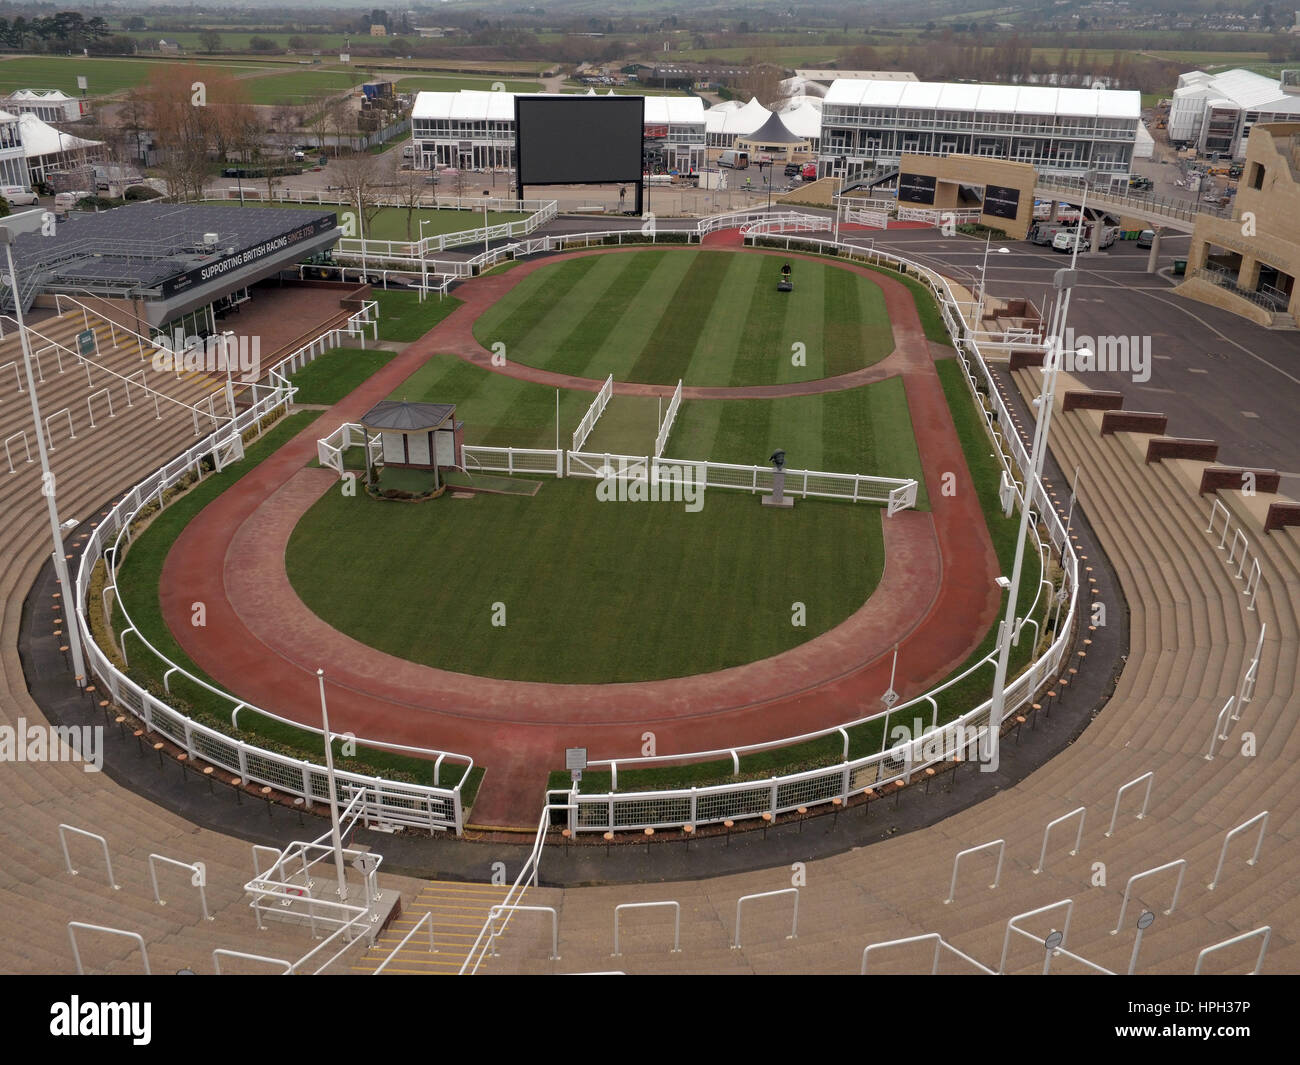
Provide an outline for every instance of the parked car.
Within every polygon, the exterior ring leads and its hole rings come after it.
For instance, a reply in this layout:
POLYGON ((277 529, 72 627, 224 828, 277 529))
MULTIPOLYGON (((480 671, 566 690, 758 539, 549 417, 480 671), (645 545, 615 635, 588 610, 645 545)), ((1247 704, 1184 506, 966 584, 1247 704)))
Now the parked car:
POLYGON ((21 186, 4 186, 0 191, 3 196, 12 206, 26 206, 37 205, 39 201, 37 195, 32 189, 21 186))
POLYGON ((718 161, 718 166, 740 170, 747 169, 749 165, 749 157, 747 152, 731 150, 727 150, 722 152, 718 161))
POLYGON ((1154 230, 1150 229, 1144 229, 1139 234, 1136 243, 1137 248, 1144 248, 1148 249, 1152 247, 1155 236, 1154 230))
POLYGON ((1077 250, 1082 251, 1087 250, 1088 246, 1086 235, 1076 229, 1064 229, 1057 232, 1052 239, 1051 247, 1057 252, 1074 252, 1077 244, 1077 250))
POLYGON ((784 175, 787 177, 791 177, 801 174, 802 167, 799 164, 791 162, 786 164, 784 168, 784 175))

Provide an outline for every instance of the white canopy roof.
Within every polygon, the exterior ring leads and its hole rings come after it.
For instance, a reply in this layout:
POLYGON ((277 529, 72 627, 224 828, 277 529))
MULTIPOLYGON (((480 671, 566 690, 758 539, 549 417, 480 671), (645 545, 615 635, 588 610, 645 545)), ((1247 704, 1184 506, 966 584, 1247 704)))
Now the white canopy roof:
POLYGON ((1129 90, 1059 88, 1044 86, 1023 86, 838 79, 832 84, 826 95, 826 103, 862 107, 899 108, 982 112, 1124 118, 1139 119, 1141 107, 1140 92, 1129 90))
POLYGON ((35 101, 55 103, 66 102, 74 99, 58 89, 44 90, 22 89, 14 92, 8 97, 9 100, 26 102, 35 101))
POLYGON ((514 121, 514 93, 476 90, 462 90, 458 92, 420 92, 416 94, 412 112, 412 119, 450 119, 466 121, 514 121))
POLYGON ((1182 75, 1179 80, 1179 87, 1173 91, 1176 98, 1213 98, 1215 105, 1221 106, 1224 100, 1244 110, 1282 102, 1289 98, 1281 89, 1278 81, 1243 69, 1232 69, 1211 76, 1199 70, 1182 75))
POLYGON ((735 101, 727 101, 708 110, 705 115, 707 132, 712 133, 745 136, 762 127, 773 113, 759 103, 754 97, 742 107, 735 101))
POLYGON ((821 133, 821 109, 810 102, 805 102, 793 108, 779 113, 782 121, 790 131, 800 137, 811 139, 819 138, 821 133))
MULTIPOLYGON (((503 91, 461 90, 457 92, 420 92, 416 94, 412 112, 412 119, 470 121, 514 121, 514 93, 503 91)), ((705 115, 702 101, 695 97, 645 96, 645 123, 704 125, 705 115)), ((594 97, 599 95, 593 89, 584 95, 594 97)))
POLYGON ((18 120, 24 151, 27 159, 76 149, 101 146, 103 142, 84 139, 58 130, 42 121, 35 114, 22 114, 18 120))

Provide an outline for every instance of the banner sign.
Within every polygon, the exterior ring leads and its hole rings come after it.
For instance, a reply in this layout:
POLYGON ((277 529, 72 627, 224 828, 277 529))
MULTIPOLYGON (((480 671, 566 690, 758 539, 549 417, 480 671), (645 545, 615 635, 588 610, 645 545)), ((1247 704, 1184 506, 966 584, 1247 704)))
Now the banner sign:
POLYGON ((337 226, 337 217, 332 215, 316 219, 290 232, 264 241, 254 246, 197 267, 163 282, 161 287, 162 297, 167 298, 220 277, 225 274, 256 263, 267 256, 298 244, 337 226))
POLYGON ((904 202, 930 205, 934 204, 937 184, 937 180, 934 176, 900 173, 898 183, 898 198, 900 202, 904 202))

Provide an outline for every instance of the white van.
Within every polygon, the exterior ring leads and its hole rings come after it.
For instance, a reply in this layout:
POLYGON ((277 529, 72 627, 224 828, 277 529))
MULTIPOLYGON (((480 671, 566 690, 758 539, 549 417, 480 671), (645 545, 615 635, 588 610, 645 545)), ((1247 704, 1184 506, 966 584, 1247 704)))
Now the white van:
POLYGON ((9 185, 0 188, 0 193, 12 206, 28 206, 37 205, 39 201, 37 195, 32 189, 23 186, 9 185))
POLYGON ((718 166, 739 170, 747 169, 749 165, 749 158, 747 152, 731 150, 726 150, 721 153, 718 162, 718 166))

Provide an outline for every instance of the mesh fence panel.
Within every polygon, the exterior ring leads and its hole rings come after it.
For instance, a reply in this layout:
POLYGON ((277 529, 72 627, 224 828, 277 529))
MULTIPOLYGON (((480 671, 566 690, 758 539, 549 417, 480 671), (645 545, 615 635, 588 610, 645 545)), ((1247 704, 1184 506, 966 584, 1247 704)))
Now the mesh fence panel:
POLYGON ((192 744, 195 751, 210 763, 237 772, 239 767, 238 748, 234 743, 202 731, 193 731, 192 736, 192 744))
POLYGON ((841 793, 843 774, 838 770, 817 776, 785 782, 779 785, 777 791, 777 806, 779 810, 793 809, 826 801, 841 793))
POLYGON ((247 750, 246 757, 248 778, 259 780, 278 789, 298 795, 302 788, 302 774, 300 766, 286 763, 264 754, 247 750))
POLYGON ((771 801, 771 789, 769 784, 761 784, 751 787, 742 787, 734 791, 704 793, 697 797, 697 820, 702 823, 757 815, 769 809, 771 801))
POLYGON ((614 803, 614 828, 634 828, 666 824, 681 824, 690 819, 690 796, 673 797, 642 799, 616 799, 614 803))

